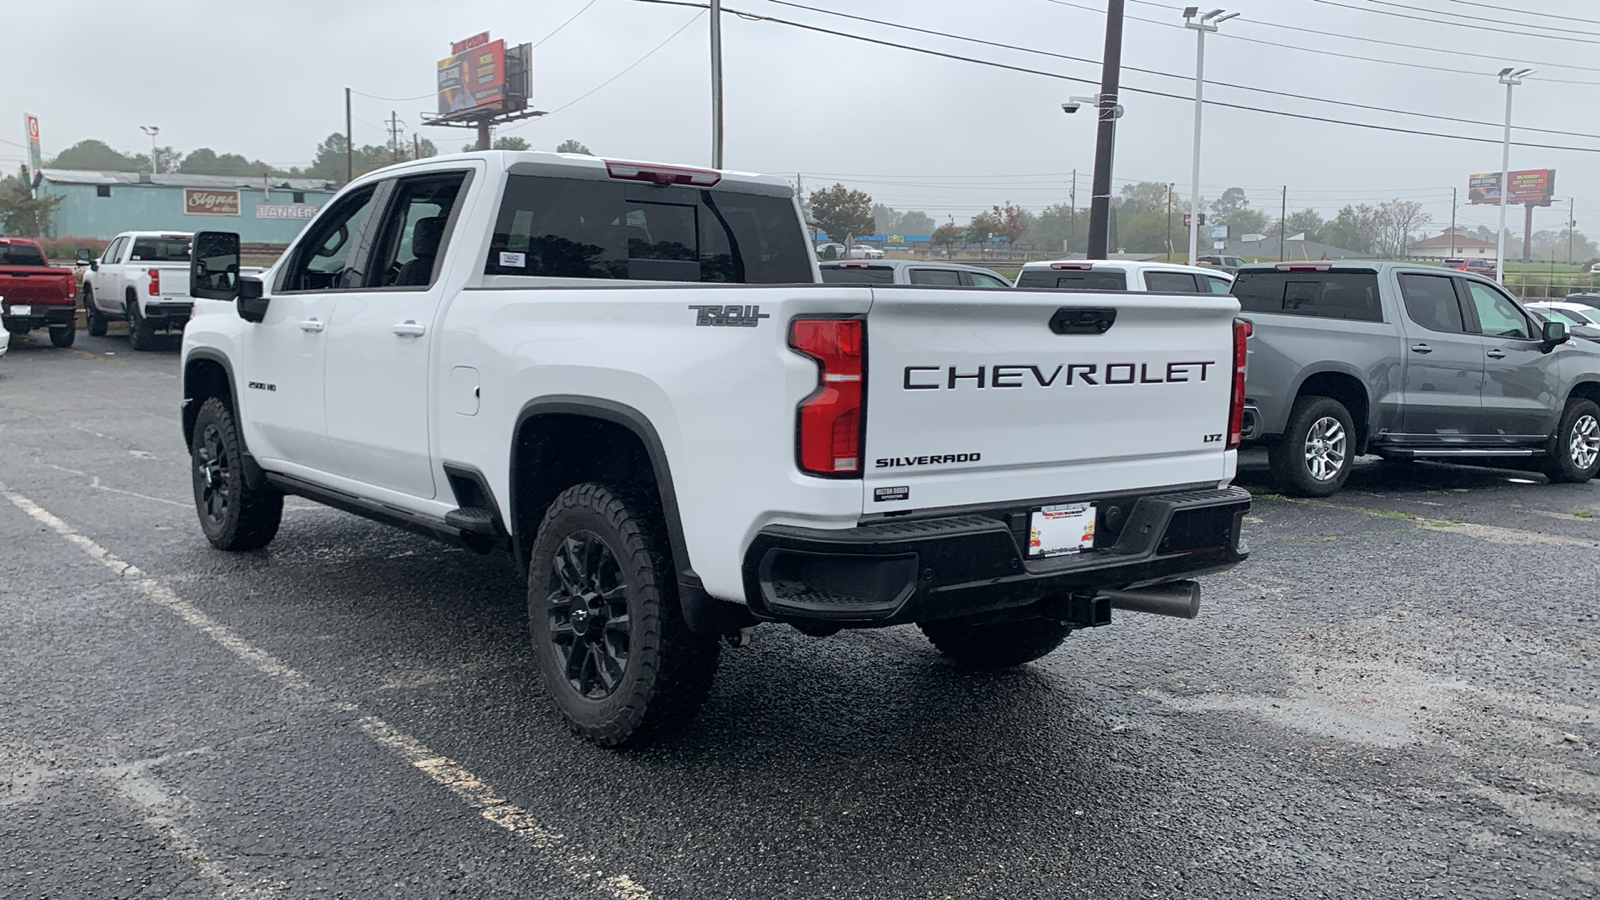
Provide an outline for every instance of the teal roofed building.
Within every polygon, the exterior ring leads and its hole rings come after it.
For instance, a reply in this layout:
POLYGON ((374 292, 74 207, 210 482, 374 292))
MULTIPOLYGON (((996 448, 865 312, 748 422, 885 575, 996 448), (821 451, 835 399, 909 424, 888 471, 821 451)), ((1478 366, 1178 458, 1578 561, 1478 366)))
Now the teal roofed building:
POLYGON ((43 168, 38 190, 40 196, 62 198, 50 217, 50 236, 108 239, 123 231, 147 230, 191 232, 209 230, 238 232, 245 243, 287 245, 337 190, 332 182, 318 179, 96 171, 43 168))

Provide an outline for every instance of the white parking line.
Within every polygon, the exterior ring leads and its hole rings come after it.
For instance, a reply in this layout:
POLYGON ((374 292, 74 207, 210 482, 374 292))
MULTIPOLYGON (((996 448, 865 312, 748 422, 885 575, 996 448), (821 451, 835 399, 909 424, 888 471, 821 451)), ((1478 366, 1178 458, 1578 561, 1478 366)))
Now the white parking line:
MULTIPOLYGON (((486 821, 547 852, 563 841, 563 836, 537 823, 531 813, 506 800, 468 770, 377 717, 363 714, 354 704, 338 701, 315 687, 310 680, 266 651, 256 648, 224 625, 181 598, 160 581, 125 562, 48 511, 22 495, 2 489, 0 493, 21 510, 125 579, 146 599, 171 612, 253 668, 277 682, 307 702, 326 703, 336 709, 358 715, 357 723, 372 739, 457 796, 486 821)), ((622 900, 650 900, 652 894, 626 875, 608 875, 592 869, 593 857, 569 854, 557 860, 561 869, 576 880, 593 888, 598 894, 622 900)))

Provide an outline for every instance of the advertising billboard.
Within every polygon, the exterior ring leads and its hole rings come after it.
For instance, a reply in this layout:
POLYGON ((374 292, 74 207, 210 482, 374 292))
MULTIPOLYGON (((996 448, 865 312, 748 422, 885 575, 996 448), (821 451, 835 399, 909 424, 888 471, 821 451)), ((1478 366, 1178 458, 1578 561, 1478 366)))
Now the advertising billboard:
POLYGON ((185 188, 184 193, 184 213, 190 215, 241 216, 240 190, 221 190, 185 188))
POLYGON ((505 40, 488 41, 488 32, 452 44, 452 55, 437 63, 438 112, 440 116, 449 116, 485 107, 499 107, 507 97, 505 40))
MULTIPOLYGON (((1555 170, 1522 170, 1509 172, 1508 204, 1550 206, 1554 197, 1555 170)), ((1500 204, 1500 173, 1482 173, 1469 176, 1468 198, 1469 204, 1500 204)))

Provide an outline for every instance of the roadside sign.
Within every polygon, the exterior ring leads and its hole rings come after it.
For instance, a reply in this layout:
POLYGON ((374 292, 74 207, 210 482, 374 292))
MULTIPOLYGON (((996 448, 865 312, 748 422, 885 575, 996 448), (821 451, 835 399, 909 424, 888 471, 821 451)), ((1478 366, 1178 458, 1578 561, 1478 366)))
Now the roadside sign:
POLYGON ((40 181, 43 162, 40 141, 38 120, 34 115, 25 114, 25 126, 28 142, 30 186, 33 196, 37 198, 37 188, 40 181))
MULTIPOLYGON (((1186 227, 1190 227, 1192 223, 1192 215, 1187 213, 1183 215, 1183 225, 1186 227)), ((1199 223, 1202 228, 1206 226, 1206 213, 1201 213, 1199 217, 1199 223)))

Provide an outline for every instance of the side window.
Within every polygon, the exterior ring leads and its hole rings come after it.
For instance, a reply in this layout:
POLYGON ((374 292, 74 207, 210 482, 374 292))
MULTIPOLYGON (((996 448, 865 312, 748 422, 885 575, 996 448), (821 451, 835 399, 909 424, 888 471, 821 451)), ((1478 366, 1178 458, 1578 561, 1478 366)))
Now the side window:
POLYGON ((355 261, 355 247, 361 236, 376 190, 376 186, 369 186, 345 198, 312 224, 295 251, 295 256, 285 274, 282 291, 297 291, 341 290, 360 286, 360 274, 351 268, 355 261))
POLYGON ((972 282, 973 286, 985 288, 998 288, 1005 289, 1010 287, 1006 283, 997 277, 974 272, 968 274, 972 282))
POLYGON ((1508 297, 1485 285, 1470 281, 1465 283, 1478 320, 1480 333, 1486 336, 1530 340, 1533 333, 1525 316, 1508 297))
POLYGON ((103 265, 107 265, 114 264, 118 259, 126 238, 119 237, 112 242, 105 250, 100 260, 103 265))
POLYGON ((1146 289, 1152 292, 1171 293, 1197 293, 1196 276, 1190 273, 1162 272, 1151 271, 1145 273, 1146 289))
POLYGON ((915 285, 950 286, 960 286, 961 282, 959 270, 925 269, 912 269, 909 273, 909 283, 915 285))
POLYGON ((1228 280, 1207 275, 1202 278, 1211 294, 1227 294, 1231 292, 1232 283, 1228 280))
POLYGON ((399 182, 380 231, 375 258, 379 263, 368 267, 367 287, 426 287, 432 284, 446 238, 446 227, 466 177, 466 172, 447 172, 403 179, 399 182))
POLYGON ((1466 332, 1462 312, 1454 287, 1454 279, 1443 276, 1419 275, 1399 275, 1399 282, 1408 317, 1414 322, 1424 328, 1435 332, 1457 334, 1466 332))

